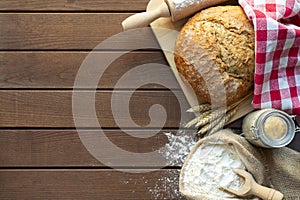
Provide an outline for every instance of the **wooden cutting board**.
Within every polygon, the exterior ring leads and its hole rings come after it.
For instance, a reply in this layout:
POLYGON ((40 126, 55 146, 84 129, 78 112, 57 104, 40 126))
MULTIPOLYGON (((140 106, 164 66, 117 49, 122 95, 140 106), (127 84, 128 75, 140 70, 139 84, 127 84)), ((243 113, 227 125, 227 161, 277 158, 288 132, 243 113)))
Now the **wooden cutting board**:
MULTIPOLYGON (((174 60, 174 56, 173 54, 176 38, 183 25, 187 22, 187 18, 176 22, 172 22, 170 18, 160 18, 150 24, 152 28, 154 34, 160 45, 169 64, 174 74, 190 105, 194 106, 199 104, 199 102, 203 102, 202 100, 196 97, 191 87, 185 82, 181 78, 177 70, 174 60)), ((228 123, 230 123, 244 116, 250 112, 254 110, 251 105, 252 99, 253 97, 251 96, 239 106, 238 112, 236 113, 228 123)), ((165 0, 150 0, 147 7, 147 10, 152 10, 158 7, 165 0)))

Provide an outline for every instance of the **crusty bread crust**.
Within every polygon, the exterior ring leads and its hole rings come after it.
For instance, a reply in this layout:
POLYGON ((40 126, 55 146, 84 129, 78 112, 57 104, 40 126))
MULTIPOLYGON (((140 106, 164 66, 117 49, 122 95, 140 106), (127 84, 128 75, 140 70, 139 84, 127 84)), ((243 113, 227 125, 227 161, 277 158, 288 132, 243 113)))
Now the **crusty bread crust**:
POLYGON ((249 93, 253 85, 255 65, 254 54, 254 31, 253 27, 240 6, 218 6, 203 10, 195 15, 185 24, 177 38, 175 46, 174 59, 179 72, 190 84, 194 90, 197 96, 211 103, 210 93, 216 102, 220 99, 224 99, 218 91, 220 91, 220 86, 210 86, 215 84, 215 80, 221 76, 226 93, 226 103, 230 104, 249 93))

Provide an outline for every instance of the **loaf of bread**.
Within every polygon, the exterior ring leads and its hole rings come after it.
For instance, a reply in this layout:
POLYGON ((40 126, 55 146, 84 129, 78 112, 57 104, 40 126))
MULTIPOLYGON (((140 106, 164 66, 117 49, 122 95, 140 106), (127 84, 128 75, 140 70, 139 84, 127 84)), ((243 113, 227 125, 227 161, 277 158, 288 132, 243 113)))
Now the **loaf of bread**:
POLYGON ((174 56, 176 66, 179 72, 191 86, 195 92, 197 96, 206 101, 211 103, 213 97, 215 103, 220 99, 224 99, 224 93, 220 92, 223 88, 226 94, 226 103, 231 104, 240 98, 248 94, 251 90, 253 86, 255 64, 254 59, 254 30, 252 25, 247 18, 243 10, 240 6, 218 6, 205 9, 193 16, 182 28, 176 40, 174 56), (224 84, 216 86, 216 80, 220 80, 224 84))

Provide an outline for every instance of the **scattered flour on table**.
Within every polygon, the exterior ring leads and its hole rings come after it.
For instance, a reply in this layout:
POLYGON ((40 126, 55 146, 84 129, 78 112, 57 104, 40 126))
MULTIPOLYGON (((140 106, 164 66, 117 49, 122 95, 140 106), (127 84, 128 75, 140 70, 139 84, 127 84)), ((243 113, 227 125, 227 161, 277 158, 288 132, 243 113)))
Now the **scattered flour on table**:
POLYGON ((164 176, 158 179, 154 187, 155 188, 149 188, 149 193, 151 193, 152 197, 152 199, 159 200, 169 200, 173 199, 180 200, 185 200, 186 198, 180 193, 179 188, 179 177, 180 171, 179 169, 177 170, 169 170, 166 176, 164 176))
POLYGON ((204 1, 202 0, 173 0, 174 4, 176 9, 182 9, 193 5, 197 5, 201 3, 202 2, 204 1))
MULTIPOLYGON (((159 150, 159 153, 166 159, 167 165, 172 166, 182 166, 185 160, 191 149, 194 145, 196 143, 194 138, 194 134, 183 130, 179 130, 176 135, 169 133, 164 133, 167 137, 169 141, 166 145, 159 150)), ((179 181, 180 169, 176 170, 169 170, 166 176, 159 178, 156 183, 154 188, 150 188, 149 191, 152 195, 153 199, 185 199, 185 197, 180 193, 179 188, 179 181)))
POLYGON ((166 145, 159 150, 159 153, 166 159, 167 163, 167 165, 178 166, 182 166, 187 156, 190 152, 192 147, 194 146, 196 142, 193 133, 184 131, 185 130, 179 130, 177 134, 175 135, 171 133, 164 133, 167 137, 169 141, 166 145))

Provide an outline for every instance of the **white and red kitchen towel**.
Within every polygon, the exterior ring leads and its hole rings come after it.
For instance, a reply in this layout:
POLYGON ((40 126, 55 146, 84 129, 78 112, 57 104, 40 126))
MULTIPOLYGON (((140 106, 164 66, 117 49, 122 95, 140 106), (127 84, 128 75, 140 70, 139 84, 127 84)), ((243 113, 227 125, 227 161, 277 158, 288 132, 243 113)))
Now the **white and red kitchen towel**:
POLYGON ((255 32, 255 58, 256 64, 254 86, 254 98, 252 104, 254 108, 273 108, 283 110, 291 114, 300 115, 300 0, 239 0, 239 3, 243 8, 249 19, 253 24, 255 32))

